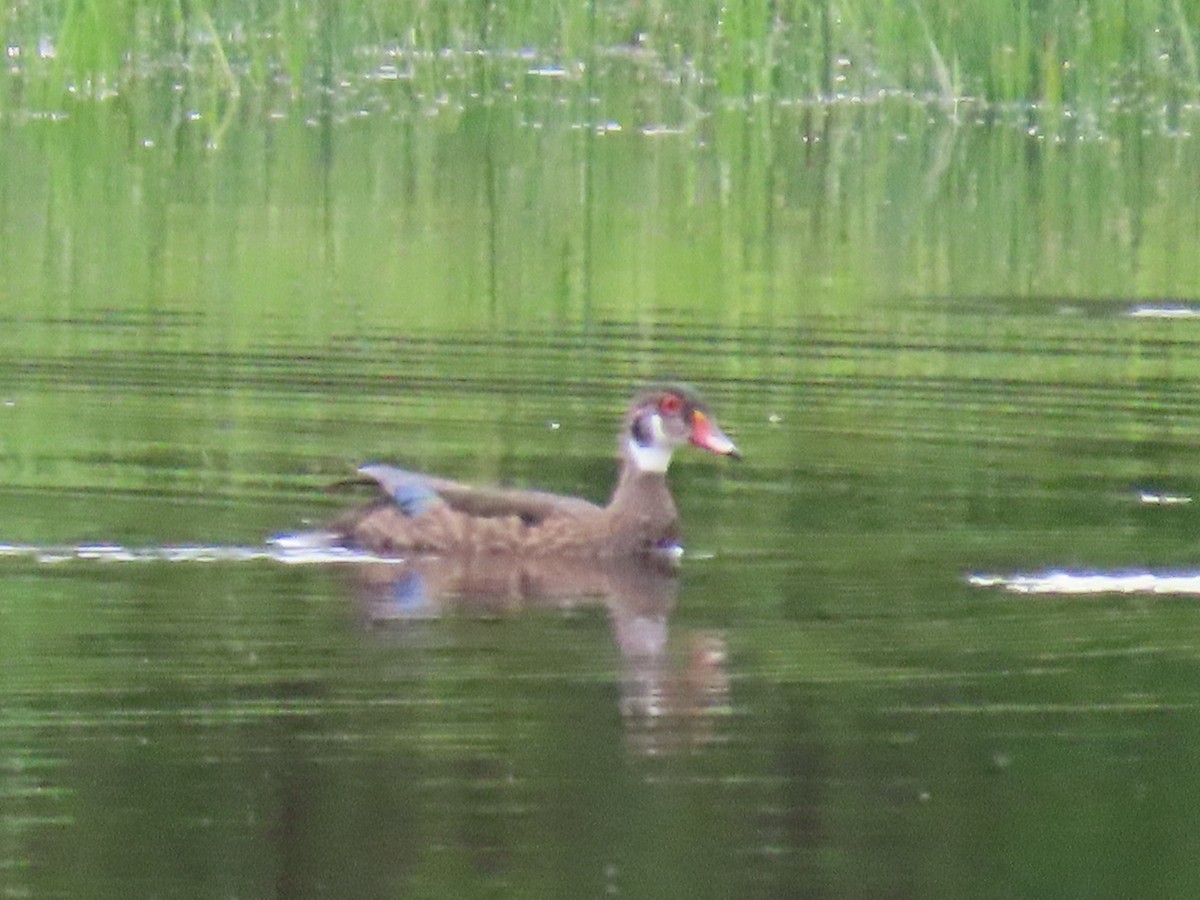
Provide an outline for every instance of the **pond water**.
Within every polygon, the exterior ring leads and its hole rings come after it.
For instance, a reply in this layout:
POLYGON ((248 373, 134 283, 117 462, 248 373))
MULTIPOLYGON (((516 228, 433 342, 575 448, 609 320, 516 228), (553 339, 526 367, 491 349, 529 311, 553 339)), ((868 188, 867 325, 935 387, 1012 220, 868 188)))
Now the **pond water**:
POLYGON ((402 78, 287 106, 248 105, 221 121, 150 88, 129 102, 82 101, 64 110, 9 112, 0 123, 0 890, 4 897, 499 896, 1193 897, 1199 889, 1200 640, 1197 443, 1200 439, 1200 200, 1194 114, 1119 109, 1092 116, 942 107, 903 97, 829 104, 754 102, 697 109, 688 98, 636 89, 589 107, 571 73, 513 58, 513 92, 437 96, 402 78), (471 481, 519 484, 604 500, 614 479, 614 433, 633 387, 663 375, 695 382, 746 456, 740 464, 681 452, 670 473, 689 549, 677 579, 651 571, 571 573, 548 595, 413 592, 387 562, 306 557, 268 544, 270 536, 320 526, 348 502, 324 488, 374 458, 471 481))

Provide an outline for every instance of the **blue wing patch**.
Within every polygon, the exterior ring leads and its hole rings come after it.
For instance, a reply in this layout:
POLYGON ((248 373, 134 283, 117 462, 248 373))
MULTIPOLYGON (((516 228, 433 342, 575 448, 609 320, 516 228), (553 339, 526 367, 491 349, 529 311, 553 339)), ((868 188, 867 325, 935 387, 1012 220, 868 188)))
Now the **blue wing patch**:
POLYGON ((407 517, 416 517, 445 502, 430 485, 428 476, 391 466, 380 464, 368 464, 359 468, 360 473, 375 480, 380 486, 396 503, 407 517))
POLYGON ((405 515, 411 517, 419 516, 431 508, 442 503, 441 498, 431 489, 425 485, 418 483, 405 483, 395 485, 390 492, 391 497, 399 506, 405 515))

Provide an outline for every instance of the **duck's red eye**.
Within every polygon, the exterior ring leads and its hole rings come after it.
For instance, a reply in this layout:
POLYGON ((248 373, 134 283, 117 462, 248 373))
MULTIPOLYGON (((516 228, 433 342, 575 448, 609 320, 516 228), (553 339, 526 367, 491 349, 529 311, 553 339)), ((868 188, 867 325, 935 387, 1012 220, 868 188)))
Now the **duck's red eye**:
POLYGON ((683 406, 683 400, 677 394, 669 393, 660 398, 659 407, 660 412, 666 415, 677 415, 681 410, 683 406))

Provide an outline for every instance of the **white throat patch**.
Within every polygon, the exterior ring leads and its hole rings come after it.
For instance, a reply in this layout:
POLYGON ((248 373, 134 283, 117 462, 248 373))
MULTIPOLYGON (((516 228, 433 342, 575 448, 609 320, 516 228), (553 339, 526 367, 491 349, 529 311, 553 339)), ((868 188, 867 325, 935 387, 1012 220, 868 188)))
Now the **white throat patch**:
POLYGON ((627 452, 630 459, 639 471, 665 473, 668 468, 673 451, 663 427, 661 417, 656 414, 650 417, 652 443, 644 446, 631 436, 627 442, 627 452))
POLYGON ((639 471, 665 473, 668 469, 672 454, 672 448, 661 446, 642 446, 635 440, 630 438, 627 443, 627 449, 628 457, 639 471))

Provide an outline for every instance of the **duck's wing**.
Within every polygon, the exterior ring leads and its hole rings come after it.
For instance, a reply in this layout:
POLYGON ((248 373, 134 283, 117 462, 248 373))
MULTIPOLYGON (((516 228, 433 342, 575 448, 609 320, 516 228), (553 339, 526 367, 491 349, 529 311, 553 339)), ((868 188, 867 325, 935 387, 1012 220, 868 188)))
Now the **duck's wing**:
POLYGON ((519 517, 528 524, 536 524, 554 515, 576 516, 597 513, 601 507, 583 499, 543 492, 489 487, 477 487, 384 464, 367 464, 358 469, 359 474, 372 481, 409 516, 417 516, 439 503, 444 503, 453 509, 468 515, 482 517, 519 517))

